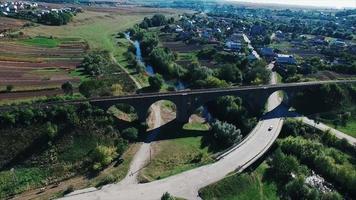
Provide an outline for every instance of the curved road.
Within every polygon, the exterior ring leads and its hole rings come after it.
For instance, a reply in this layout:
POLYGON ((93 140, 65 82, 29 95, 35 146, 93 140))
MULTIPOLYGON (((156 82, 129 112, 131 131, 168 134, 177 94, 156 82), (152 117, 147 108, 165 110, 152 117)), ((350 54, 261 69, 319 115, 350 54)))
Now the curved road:
MULTIPOLYGON (((229 173, 235 171, 241 171, 249 166, 266 152, 276 139, 283 125, 283 118, 273 118, 274 115, 279 115, 278 112, 284 112, 278 106, 280 103, 280 98, 276 92, 268 100, 267 108, 270 112, 265 115, 272 115, 272 117, 268 117, 264 120, 260 121, 246 139, 237 146, 228 152, 217 162, 181 173, 161 180, 143 184, 128 184, 122 182, 105 186, 100 190, 93 188, 89 188, 81 191, 77 191, 65 197, 64 199, 83 200, 81 199, 96 200, 100 199, 111 200, 137 200, 141 199, 150 200, 156 200, 160 198, 164 192, 168 192, 175 196, 190 199, 200 199, 198 195, 198 190, 210 184, 218 181, 222 179, 229 173), (272 131, 267 131, 272 126, 272 131)), ((274 84, 275 77, 272 78, 274 84)))

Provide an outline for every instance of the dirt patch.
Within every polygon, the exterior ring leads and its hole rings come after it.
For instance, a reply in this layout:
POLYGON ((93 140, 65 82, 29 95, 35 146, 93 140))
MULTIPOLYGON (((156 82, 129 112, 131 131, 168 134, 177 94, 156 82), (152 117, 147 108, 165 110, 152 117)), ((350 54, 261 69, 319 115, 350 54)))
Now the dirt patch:
POLYGON ((7 31, 12 30, 18 29, 24 26, 27 22, 23 20, 14 19, 6 17, 0 17, 0 33, 3 32, 7 31))
POLYGON ((167 42, 163 42, 163 46, 168 48, 172 50, 172 51, 184 53, 189 53, 193 51, 198 51, 202 49, 202 46, 199 44, 186 44, 180 41, 165 41, 167 42))
POLYGON ((328 80, 345 79, 351 78, 353 77, 352 75, 336 73, 337 72, 330 71, 324 70, 326 71, 318 71, 317 73, 313 74, 307 76, 307 78, 315 78, 319 80, 328 80))

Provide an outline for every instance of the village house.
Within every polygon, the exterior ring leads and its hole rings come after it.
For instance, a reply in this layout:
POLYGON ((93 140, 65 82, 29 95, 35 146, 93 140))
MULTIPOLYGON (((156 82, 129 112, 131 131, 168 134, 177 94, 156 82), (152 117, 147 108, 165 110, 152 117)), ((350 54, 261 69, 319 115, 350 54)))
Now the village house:
POLYGON ((297 64, 296 60, 295 59, 292 55, 278 54, 277 55, 276 60, 276 64, 281 65, 293 65, 297 64))
POLYGON ((225 47, 228 49, 226 50, 233 51, 241 51, 242 47, 242 44, 239 42, 228 41, 227 43, 226 41, 225 47))
POLYGON ((343 41, 339 39, 338 39, 331 41, 330 46, 332 49, 338 49, 336 50, 341 49, 345 49, 347 46, 346 42, 343 41))
POLYGON ((272 60, 276 55, 276 54, 272 48, 260 48, 260 55, 268 59, 272 60))

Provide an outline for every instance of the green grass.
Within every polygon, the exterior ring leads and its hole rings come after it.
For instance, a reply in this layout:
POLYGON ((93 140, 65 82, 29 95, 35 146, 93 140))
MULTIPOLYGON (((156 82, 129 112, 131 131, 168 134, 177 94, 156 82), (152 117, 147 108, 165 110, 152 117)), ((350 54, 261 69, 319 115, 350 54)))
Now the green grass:
POLYGON ((73 23, 64 26, 58 27, 45 26, 41 25, 37 27, 32 27, 28 28, 25 32, 30 35, 35 36, 39 35, 59 37, 62 38, 79 38, 84 40, 88 42, 91 49, 101 49, 108 50, 114 52, 116 47, 113 35, 120 31, 124 30, 132 26, 137 23, 144 18, 145 14, 128 14, 112 13, 109 18, 108 13, 103 13, 88 11, 78 14, 74 19, 73 23))
POLYGON ((210 128, 208 123, 204 123, 192 122, 193 123, 189 123, 185 124, 183 128, 186 130, 201 131, 205 131, 210 129, 208 128, 210 128))
POLYGON ((240 175, 232 175, 218 182, 208 186, 200 190, 201 197, 205 200, 216 200, 220 199, 229 200, 240 200, 263 199, 267 199, 271 200, 275 199, 279 199, 277 193, 277 186, 272 183, 268 183, 263 181, 263 175, 268 167, 266 163, 262 163, 256 170, 250 173, 244 173, 240 175))
POLYGON ((20 40, 19 42, 26 45, 41 47, 49 48, 53 48, 58 47, 61 43, 61 41, 57 39, 53 38, 41 37, 35 37, 30 39, 20 40))
POLYGON ((39 187, 43 185, 44 185, 45 181, 49 174, 48 170, 43 168, 39 168, 35 167, 37 168, 16 168, 12 171, 9 170, 0 172, 0 199, 2 199, 9 195, 20 193, 35 187, 39 187))
POLYGON ((178 59, 176 60, 181 61, 183 61, 188 60, 194 62, 192 61, 196 61, 198 60, 197 56, 195 52, 185 53, 179 52, 178 55, 178 59))
POLYGON ((335 126, 329 123, 327 123, 329 126, 334 128, 344 133, 356 138, 356 116, 354 116, 347 122, 346 126, 341 126, 333 127, 335 126))
POLYGON ((289 42, 281 42, 277 43, 273 43, 268 46, 275 49, 278 49, 282 51, 287 53, 288 51, 291 47, 291 46, 289 42))
POLYGON ((151 161, 145 169, 141 172, 140 176, 141 182, 151 181, 167 177, 176 174, 213 162, 213 160, 207 148, 202 148, 201 145, 202 135, 206 133, 205 131, 208 130, 204 124, 198 128, 198 125, 186 125, 184 130, 173 126, 164 130, 161 130, 159 138, 162 140, 154 144, 153 149, 153 157, 151 161), (204 131, 192 131, 187 128, 191 129, 193 127, 204 131))

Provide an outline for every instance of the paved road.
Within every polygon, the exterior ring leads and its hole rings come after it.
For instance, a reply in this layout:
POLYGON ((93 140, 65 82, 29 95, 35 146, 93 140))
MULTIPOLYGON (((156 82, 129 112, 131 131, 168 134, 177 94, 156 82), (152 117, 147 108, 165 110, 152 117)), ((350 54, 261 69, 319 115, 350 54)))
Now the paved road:
MULTIPOLYGON (((100 190, 89 188, 83 191, 77 191, 64 199, 81 199, 96 200, 100 199, 111 200, 136 200, 140 199, 151 200, 156 200, 160 198, 164 192, 168 192, 175 196, 190 199, 200 199, 198 196, 198 190, 210 184, 218 181, 222 179, 229 173, 235 171, 241 171, 249 166, 266 152, 276 139, 283 125, 283 119, 279 118, 273 118, 274 115, 277 116, 283 111, 279 109, 280 99, 277 93, 273 93, 268 100, 267 109, 272 112, 267 113, 268 117, 264 120, 260 121, 245 140, 225 154, 220 160, 212 164, 207 165, 194 169, 160 180, 143 184, 128 184, 122 182, 105 186, 100 190), (273 127, 272 131, 268 131, 268 127, 273 127)), ((272 77, 272 83, 274 84, 276 79, 272 77)))
POLYGON ((322 123, 317 123, 313 120, 306 117, 298 117, 298 119, 302 121, 304 123, 308 125, 316 128, 322 131, 328 131, 328 130, 338 138, 341 139, 346 139, 350 144, 355 145, 356 145, 356 138, 355 138, 344 133, 328 126, 322 123))

